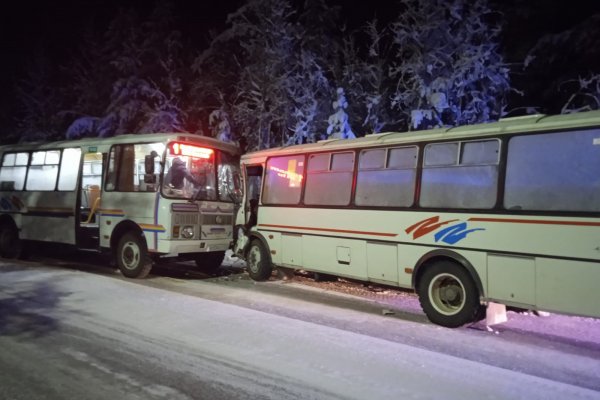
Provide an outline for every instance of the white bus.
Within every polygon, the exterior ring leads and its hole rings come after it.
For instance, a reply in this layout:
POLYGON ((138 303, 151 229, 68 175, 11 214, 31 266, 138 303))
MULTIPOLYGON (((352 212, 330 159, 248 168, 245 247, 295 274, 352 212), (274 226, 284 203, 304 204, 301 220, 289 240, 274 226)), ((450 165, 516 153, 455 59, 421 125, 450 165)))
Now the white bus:
POLYGON ((147 134, 43 143, 0 146, 0 256, 7 258, 19 257, 35 241, 59 243, 111 254, 126 277, 141 278, 148 274, 154 261, 168 258, 193 259, 201 269, 211 271, 219 267, 233 239, 234 199, 240 195, 236 182, 239 178, 239 152, 237 147, 206 137, 178 133, 174 134, 147 134), (193 179, 183 181, 183 186, 176 188, 166 183, 165 178, 172 163, 176 158, 186 166, 193 179))
POLYGON ((244 202, 235 223, 246 226, 247 237, 241 236, 235 250, 246 259, 251 277, 256 280, 268 279, 274 266, 299 269, 416 290, 425 313, 432 322, 448 327, 456 327, 482 318, 489 302, 524 308, 596 317, 600 317, 600 135, 600 111, 554 116, 537 115, 505 119, 495 123, 416 132, 375 134, 352 140, 329 140, 316 143, 264 150, 242 156, 241 165, 246 188, 244 202), (250 201, 258 200, 257 224, 250 223, 250 201))

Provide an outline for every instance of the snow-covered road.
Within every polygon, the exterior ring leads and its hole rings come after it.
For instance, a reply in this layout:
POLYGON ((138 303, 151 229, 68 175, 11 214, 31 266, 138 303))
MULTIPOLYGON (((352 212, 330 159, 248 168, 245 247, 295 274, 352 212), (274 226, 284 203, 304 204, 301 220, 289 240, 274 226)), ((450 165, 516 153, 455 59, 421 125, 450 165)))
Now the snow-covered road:
POLYGON ((573 343, 554 337, 515 338, 516 333, 509 330, 493 332, 465 328, 450 330, 431 325, 417 312, 396 310, 390 316, 382 315, 379 303, 278 282, 256 284, 239 275, 205 280, 185 279, 169 276, 154 276, 142 281, 125 280, 108 270, 99 273, 83 272, 70 268, 41 267, 38 263, 0 262, 0 399, 325 399, 600 399, 600 346, 596 343, 573 343), (535 338, 545 341, 543 347, 533 343, 535 338))

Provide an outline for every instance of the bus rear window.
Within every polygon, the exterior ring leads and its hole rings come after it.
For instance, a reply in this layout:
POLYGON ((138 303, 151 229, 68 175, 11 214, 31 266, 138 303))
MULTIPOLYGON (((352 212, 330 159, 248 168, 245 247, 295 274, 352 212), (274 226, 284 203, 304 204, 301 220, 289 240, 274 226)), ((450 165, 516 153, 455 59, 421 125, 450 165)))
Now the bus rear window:
POLYGON ((599 130, 595 130, 541 134, 514 137, 509 141, 504 201, 504 207, 509 210, 570 211, 600 211, 600 147, 594 141, 600 134, 599 130))
POLYGON ((23 152, 19 153, 7 153, 3 155, 2 166, 0 169, 0 190, 23 190, 25 182, 25 178, 29 159, 29 153, 23 152))

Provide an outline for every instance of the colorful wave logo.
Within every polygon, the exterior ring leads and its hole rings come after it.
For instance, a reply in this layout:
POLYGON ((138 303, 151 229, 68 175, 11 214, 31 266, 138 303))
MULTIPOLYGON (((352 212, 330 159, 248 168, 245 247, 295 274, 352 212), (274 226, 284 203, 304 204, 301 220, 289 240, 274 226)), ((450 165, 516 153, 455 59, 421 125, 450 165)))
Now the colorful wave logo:
POLYGON ((11 210, 21 211, 26 206, 20 198, 15 196, 10 196, 12 197, 4 197, 0 199, 0 208, 4 210, 8 210, 13 211, 11 210))
POLYGON ((467 222, 459 222, 459 219, 453 219, 440 222, 440 216, 436 216, 418 222, 412 225, 404 231, 408 234, 412 234, 414 240, 436 230, 434 237, 435 242, 441 241, 445 243, 453 245, 464 239, 468 234, 475 231, 486 230, 483 228, 478 228, 468 229, 467 222), (440 230, 437 230, 445 225, 457 222, 457 223, 440 230))

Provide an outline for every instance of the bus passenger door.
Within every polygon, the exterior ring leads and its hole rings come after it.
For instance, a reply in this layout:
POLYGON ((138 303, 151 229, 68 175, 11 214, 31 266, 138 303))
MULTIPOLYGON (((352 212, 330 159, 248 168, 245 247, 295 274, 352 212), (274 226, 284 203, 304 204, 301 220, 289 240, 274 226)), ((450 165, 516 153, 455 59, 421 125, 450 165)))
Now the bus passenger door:
POLYGON ((84 156, 79 193, 79 206, 77 245, 81 248, 92 248, 97 249, 99 246, 99 213, 101 202, 102 182, 105 154, 97 152, 87 153, 84 156))
POLYGON ((258 220, 258 205, 260 202, 260 198, 262 185, 263 165, 246 165, 245 168, 246 183, 245 192, 245 201, 243 206, 244 214, 243 222, 248 229, 256 225, 258 220))

